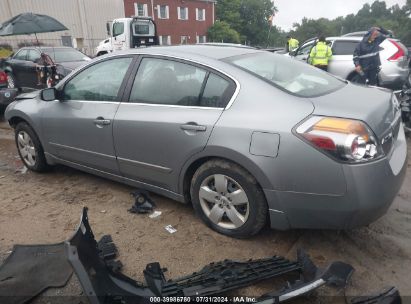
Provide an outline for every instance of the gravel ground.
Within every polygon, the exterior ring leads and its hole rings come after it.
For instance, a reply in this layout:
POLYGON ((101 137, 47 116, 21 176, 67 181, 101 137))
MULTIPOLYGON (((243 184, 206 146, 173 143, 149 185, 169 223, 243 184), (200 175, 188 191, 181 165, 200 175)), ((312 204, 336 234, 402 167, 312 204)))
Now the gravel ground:
MULTIPOLYGON (((168 267, 167 277, 171 278, 191 273, 211 262, 226 259, 245 259, 281 255, 294 259, 297 248, 304 248, 318 266, 326 266, 330 261, 339 260, 352 264, 356 270, 350 284, 345 291, 323 288, 312 297, 301 299, 299 303, 317 303, 320 298, 322 303, 344 303, 344 299, 332 297, 345 294, 349 296, 364 295, 387 286, 398 287, 407 304, 411 297, 411 176, 409 172, 401 190, 387 214, 370 226, 348 231, 297 230, 284 232, 273 231, 267 228, 254 238, 246 240, 237 240, 220 235, 207 228, 194 214, 193 208, 153 194, 158 209, 162 212, 160 217, 152 219, 145 215, 134 215, 126 212, 132 206, 131 188, 127 186, 61 166, 55 167, 50 173, 42 174, 22 171, 23 166, 18 157, 13 138, 13 132, 4 121, 0 123, 0 262, 8 255, 14 244, 39 244, 59 242, 68 238, 76 228, 83 206, 88 206, 91 225, 97 238, 110 233, 119 249, 119 256, 124 266, 123 272, 137 280, 143 280, 143 270, 147 263, 158 261, 164 267, 168 267), (170 224, 178 230, 171 235, 163 228, 170 224)), ((59 299, 66 303, 86 303, 85 298, 75 298, 82 295, 82 290, 74 275, 68 285, 61 289, 51 289, 36 299, 33 303, 55 303, 59 299)), ((266 282, 240 291, 242 295, 258 295, 271 288, 276 282, 266 282)))

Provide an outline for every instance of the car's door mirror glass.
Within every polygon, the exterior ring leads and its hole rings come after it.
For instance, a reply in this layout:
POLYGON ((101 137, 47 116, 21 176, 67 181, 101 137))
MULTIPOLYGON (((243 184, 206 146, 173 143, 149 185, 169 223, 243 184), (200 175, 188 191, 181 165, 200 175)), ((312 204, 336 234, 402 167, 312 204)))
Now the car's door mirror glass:
POLYGON ((55 88, 46 88, 48 89, 43 89, 41 92, 41 99, 45 101, 51 101, 56 100, 57 92, 55 88))

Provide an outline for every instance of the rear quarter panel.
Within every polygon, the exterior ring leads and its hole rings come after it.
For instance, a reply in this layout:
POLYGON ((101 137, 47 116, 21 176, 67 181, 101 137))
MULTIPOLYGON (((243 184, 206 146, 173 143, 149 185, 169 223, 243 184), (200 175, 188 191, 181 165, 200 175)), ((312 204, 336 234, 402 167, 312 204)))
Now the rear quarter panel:
POLYGON ((203 155, 217 156, 238 162, 253 174, 263 188, 280 191, 287 191, 339 195, 343 195, 346 191, 345 181, 341 165, 313 148, 292 133, 293 128, 313 112, 314 108, 309 99, 297 97, 284 92, 253 76, 242 72, 240 81, 243 85, 237 99, 229 109, 225 110, 220 119, 215 126, 203 155), (253 132, 260 132, 277 134, 280 142, 278 147, 273 147, 273 151, 278 148, 278 153, 273 153, 273 157, 253 155, 250 151, 250 145, 253 132))

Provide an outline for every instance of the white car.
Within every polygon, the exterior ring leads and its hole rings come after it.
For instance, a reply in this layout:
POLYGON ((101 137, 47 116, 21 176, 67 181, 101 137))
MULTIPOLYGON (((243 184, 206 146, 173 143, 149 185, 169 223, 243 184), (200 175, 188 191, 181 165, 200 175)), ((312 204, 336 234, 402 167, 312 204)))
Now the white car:
MULTIPOLYGON (((401 88, 406 81, 409 74, 409 55, 408 50, 399 40, 392 38, 388 38, 380 44, 380 48, 381 70, 379 74, 379 85, 384 87, 397 88, 401 88)), ((327 43, 332 47, 333 56, 329 64, 328 72, 347 80, 353 80, 356 75, 355 68, 353 61, 353 54, 356 47, 363 37, 358 36, 343 36, 341 37, 330 37, 326 38, 327 43)), ((312 47, 316 41, 315 37, 305 42, 294 52, 290 55, 301 61, 307 61, 312 47)))

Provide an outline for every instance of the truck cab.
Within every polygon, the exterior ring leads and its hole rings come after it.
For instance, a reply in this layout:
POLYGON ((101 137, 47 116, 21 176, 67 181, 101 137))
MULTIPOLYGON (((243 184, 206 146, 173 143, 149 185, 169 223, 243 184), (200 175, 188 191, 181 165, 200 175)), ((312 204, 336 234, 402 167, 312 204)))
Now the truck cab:
POLYGON ((133 17, 131 18, 120 18, 107 23, 107 32, 110 37, 104 40, 105 41, 100 42, 96 50, 96 55, 98 56, 117 51, 125 50, 134 48, 150 46, 159 44, 157 34, 156 24, 151 17, 133 17))

